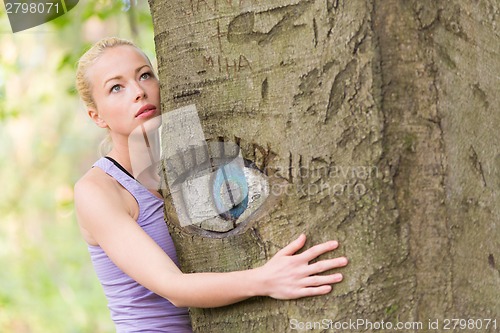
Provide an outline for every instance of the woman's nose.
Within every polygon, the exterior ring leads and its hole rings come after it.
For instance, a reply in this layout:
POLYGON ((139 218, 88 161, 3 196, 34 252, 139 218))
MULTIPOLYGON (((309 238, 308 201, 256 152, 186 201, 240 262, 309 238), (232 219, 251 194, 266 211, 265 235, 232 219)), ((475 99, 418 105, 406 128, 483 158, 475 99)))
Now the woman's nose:
POLYGON ((138 100, 142 99, 142 98, 146 97, 146 92, 144 88, 138 83, 135 83, 135 99, 138 100))

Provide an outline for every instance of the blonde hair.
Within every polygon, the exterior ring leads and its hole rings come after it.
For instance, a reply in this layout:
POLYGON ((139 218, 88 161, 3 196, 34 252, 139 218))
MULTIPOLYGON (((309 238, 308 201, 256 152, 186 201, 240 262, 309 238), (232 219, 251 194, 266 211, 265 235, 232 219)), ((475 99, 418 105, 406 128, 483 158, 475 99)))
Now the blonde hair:
POLYGON ((88 50, 81 56, 78 62, 76 74, 76 88, 80 97, 87 107, 97 108, 96 107, 91 91, 92 88, 91 83, 88 79, 87 74, 88 69, 96 62, 106 49, 124 45, 132 46, 140 50, 135 44, 127 40, 115 37, 108 37, 98 41, 88 50))

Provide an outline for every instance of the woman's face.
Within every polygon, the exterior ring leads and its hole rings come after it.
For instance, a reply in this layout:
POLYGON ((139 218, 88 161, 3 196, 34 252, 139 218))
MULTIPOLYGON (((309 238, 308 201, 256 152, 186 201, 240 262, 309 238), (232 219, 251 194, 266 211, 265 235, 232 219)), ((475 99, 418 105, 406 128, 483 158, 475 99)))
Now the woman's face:
POLYGON ((160 102, 159 83, 147 58, 137 48, 127 45, 122 45, 107 49, 88 70, 87 74, 91 87, 91 91, 95 104, 95 108, 89 108, 88 112, 90 116, 98 126, 110 129, 111 134, 127 136, 146 121, 160 115, 160 102))

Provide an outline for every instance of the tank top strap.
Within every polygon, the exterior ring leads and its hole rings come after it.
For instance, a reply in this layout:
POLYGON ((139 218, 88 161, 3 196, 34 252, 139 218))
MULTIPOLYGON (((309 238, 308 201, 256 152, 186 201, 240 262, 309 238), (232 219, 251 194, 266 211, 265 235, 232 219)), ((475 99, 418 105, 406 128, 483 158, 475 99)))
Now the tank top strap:
POLYGON ((150 199, 151 197, 156 198, 157 201, 162 201, 161 199, 155 196, 140 183, 130 175, 122 170, 117 166, 110 160, 104 157, 102 157, 94 163, 93 167, 98 167, 106 173, 112 177, 130 193, 135 198, 138 203, 140 208, 142 208, 145 198, 150 199))

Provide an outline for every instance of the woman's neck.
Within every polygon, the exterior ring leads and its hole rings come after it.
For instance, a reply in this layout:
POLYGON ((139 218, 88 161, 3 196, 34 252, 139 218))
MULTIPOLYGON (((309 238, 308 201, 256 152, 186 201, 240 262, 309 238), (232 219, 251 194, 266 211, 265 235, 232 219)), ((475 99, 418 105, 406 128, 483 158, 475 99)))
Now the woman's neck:
POLYGON ((127 137, 122 137, 118 138, 112 136, 113 144, 113 148, 107 155, 114 159, 148 189, 157 189, 159 184, 160 179, 158 173, 158 166, 160 158, 160 153, 159 136, 158 131, 152 131, 148 132, 142 131, 139 133, 134 133, 127 137))

